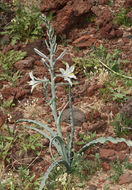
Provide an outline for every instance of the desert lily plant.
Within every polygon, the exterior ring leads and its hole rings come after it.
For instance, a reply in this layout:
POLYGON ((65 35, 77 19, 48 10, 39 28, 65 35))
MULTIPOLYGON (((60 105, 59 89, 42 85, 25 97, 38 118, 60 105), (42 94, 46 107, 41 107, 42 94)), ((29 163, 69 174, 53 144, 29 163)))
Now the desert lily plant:
MULTIPOLYGON (((47 19, 45 15, 42 15, 42 18, 46 25, 47 31, 47 33, 49 41, 45 40, 46 45, 49 52, 49 57, 48 57, 37 49, 34 49, 36 53, 42 57, 42 61, 47 68, 50 74, 50 80, 45 77, 41 79, 35 77, 32 72, 29 73, 31 80, 28 85, 31 85, 31 93, 37 85, 41 83, 43 84, 43 86, 47 102, 51 109, 53 114, 57 129, 57 133, 53 130, 47 125, 35 120, 25 119, 21 119, 16 122, 25 122, 32 123, 36 125, 38 125, 39 128, 29 126, 25 126, 25 127, 36 131, 44 136, 44 137, 49 139, 49 148, 51 155, 54 160, 54 161, 51 165, 47 170, 42 180, 39 190, 43 189, 46 183, 46 181, 51 171, 57 166, 61 164, 63 164, 66 168, 67 172, 72 171, 73 167, 73 163, 75 159, 73 155, 74 131, 74 121, 73 117, 72 100, 71 89, 73 82, 72 84, 72 79, 76 79, 76 77, 73 72, 74 72, 74 66, 69 66, 67 62, 66 65, 66 70, 60 68, 60 74, 55 74, 54 66, 57 61, 61 59, 62 59, 66 52, 65 50, 56 58, 55 59, 55 55, 57 48, 56 37, 54 34, 54 30, 50 24, 49 20, 47 19), (61 116, 63 112, 67 105, 67 102, 66 104, 60 112, 57 112, 57 106, 56 102, 57 100, 56 93, 56 89, 57 85, 68 85, 69 89, 69 102, 70 112, 71 130, 69 139, 67 143, 65 143, 64 138, 62 134, 61 123, 61 116), (52 149, 53 145, 56 149, 61 158, 60 160, 55 160, 53 154, 52 149), (55 83, 55 79, 58 77, 62 77, 64 79, 65 83, 55 83), (52 98, 49 97, 48 90, 48 85, 50 85, 51 89, 52 98)), ((90 142, 80 149, 78 153, 77 154, 81 154, 90 146, 97 143, 105 143, 106 141, 110 141, 114 143, 123 142, 125 142, 128 146, 132 146, 132 142, 131 141, 127 141, 122 138, 102 137, 97 139, 90 142)))

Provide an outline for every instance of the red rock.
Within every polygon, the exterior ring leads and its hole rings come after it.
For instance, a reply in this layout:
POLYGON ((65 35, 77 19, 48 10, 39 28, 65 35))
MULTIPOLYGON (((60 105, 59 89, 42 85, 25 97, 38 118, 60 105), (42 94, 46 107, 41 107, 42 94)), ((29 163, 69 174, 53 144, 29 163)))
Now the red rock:
POLYGON ((129 56, 130 61, 132 61, 132 55, 129 56))
POLYGON ((35 65, 40 67, 41 65, 43 68, 44 64, 41 62, 43 61, 37 60, 34 62, 34 66, 35 65))
POLYGON ((96 45, 97 48, 99 48, 101 44, 97 42, 96 45))
POLYGON ((128 145, 127 147, 126 143, 122 142, 117 144, 116 143, 115 150, 118 151, 127 150, 128 149, 128 145))
POLYGON ((114 37, 115 37, 115 33, 116 34, 114 29, 112 29, 110 33, 111 36, 114 37))
POLYGON ((86 123, 85 121, 82 126, 83 126, 84 129, 87 129, 88 125, 87 121, 86 123))
POLYGON ((124 160, 126 157, 126 152, 118 152, 117 155, 118 153, 118 157, 120 161, 124 161, 124 160))
POLYGON ((74 41, 73 44, 74 45, 81 48, 87 47, 91 47, 96 41, 96 39, 92 37, 88 36, 90 35, 85 35, 83 36, 82 36, 74 41))
POLYGON ((96 186, 92 184, 90 185, 89 185, 88 189, 91 190, 97 190, 97 186, 96 186))
POLYGON ((115 33, 116 37, 122 37, 123 35, 123 31, 121 30, 115 30, 115 33))
POLYGON ((93 6, 91 9, 94 14, 99 17, 100 15, 101 17, 101 9, 97 6, 93 6))
POLYGON ((110 148, 111 149, 115 149, 116 144, 113 143, 109 141, 108 144, 110 148))
MULTIPOLYGON (((87 13, 88 14, 92 12, 91 9, 94 4, 94 0, 85 1, 83 0, 63 0, 65 1, 59 0, 54 0, 56 1, 50 0, 52 1, 46 0, 42 0, 41 11, 48 13, 51 9, 52 10, 55 16, 55 20, 53 21, 52 22, 54 28, 57 35, 60 34, 62 35, 64 32, 67 36, 69 33, 69 31, 73 29, 73 26, 76 27, 78 26, 78 21, 82 18, 83 14, 85 17, 87 13)), ((45 30, 44 28, 43 30, 45 30)))
POLYGON ((26 85, 26 83, 27 85, 30 79, 28 78, 30 78, 29 75, 27 75, 19 79, 19 81, 17 85, 18 87, 24 84, 26 85))
POLYGON ((104 28, 104 29, 106 32, 110 32, 111 31, 113 27, 112 28, 112 23, 108 23, 104 28))
MULTIPOLYGON (((4 88, 3 87, 3 83, 4 82, 0 81, 0 89, 4 88)), ((1 69, 0 72, 2 72, 1 69)))
POLYGON ((88 1, 78 0, 74 0, 73 7, 74 15, 76 16, 80 16, 89 12, 92 6, 90 2, 88 1))
POLYGON ((102 167, 105 171, 110 170, 110 164, 107 162, 103 162, 101 163, 102 167))
POLYGON ((80 37, 73 42, 73 45, 75 45, 81 42, 89 39, 91 37, 88 35, 84 35, 80 37))
POLYGON ((109 9, 105 9, 103 12, 102 17, 105 22, 110 22, 112 19, 112 13, 109 9))
POLYGON ((100 88, 100 85, 92 85, 94 86, 90 86, 87 90, 87 96, 91 96, 90 97, 94 95, 96 91, 100 88))
POLYGON ((49 0, 51 1, 47 0, 41 0, 41 6, 40 10, 43 12, 47 12, 54 9, 60 9, 61 7, 65 7, 63 6, 69 1, 67 0, 62 0, 64 1, 60 0, 49 0))
POLYGON ((99 17, 98 17, 96 18, 95 19, 95 25, 99 26, 97 27, 102 27, 104 23, 104 19, 99 17))
POLYGON ((119 185, 130 183, 132 183, 132 173, 125 173, 120 176, 118 181, 119 185))
POLYGON ((104 121, 97 121, 96 123, 92 124, 87 127, 88 131, 93 132, 102 130, 103 132, 107 126, 107 123, 104 121))
POLYGON ((46 46, 45 43, 44 39, 37 39, 32 42, 30 42, 26 45, 23 45, 21 48, 21 50, 27 53, 26 57, 27 56, 28 57, 32 57, 33 55, 34 59, 38 59, 39 56, 39 58, 41 57, 37 54, 36 53, 34 50, 34 48, 38 49, 38 50, 47 55, 48 55, 49 51, 48 51, 46 46))
POLYGON ((105 25, 107 26, 102 27, 101 30, 101 35, 104 39, 105 38, 111 39, 117 37, 122 37, 123 33, 123 31, 118 29, 116 25, 115 25, 111 22, 107 24, 105 25))
POLYGON ((5 87, 2 91, 1 93, 3 98, 5 99, 9 99, 10 97, 14 97, 16 93, 16 89, 13 87, 5 87))
POLYGON ((63 78, 62 77, 58 77, 55 79, 55 83, 58 83, 63 81, 63 78))
POLYGON ((109 2, 109 0, 98 0, 98 3, 101 5, 108 4, 109 2))
MULTIPOLYGON (((72 57, 69 53, 66 53, 63 58, 63 61, 69 63, 67 64, 72 65, 73 64, 72 57)), ((59 67, 60 69, 61 65, 64 65, 62 64, 60 65, 59 63, 59 67)), ((62 52, 61 51, 61 53, 62 53, 62 52)))
POLYGON ((131 41, 129 39, 124 37, 123 39, 122 37, 123 42, 125 43, 129 43, 131 41))
POLYGON ((23 89, 23 87, 20 87, 16 89, 15 100, 16 98, 16 100, 21 98, 21 99, 25 97, 25 95, 30 94, 30 89, 23 89))
POLYGON ((106 26, 109 22, 110 24, 113 18, 111 11, 107 10, 109 9, 104 9, 104 10, 100 12, 100 16, 96 17, 95 22, 96 25, 100 27, 106 27, 106 26))
POLYGON ((55 21, 52 21, 52 23, 54 27, 56 34, 56 35, 61 34, 64 32, 67 32, 71 26, 72 25, 71 18, 73 14, 73 9, 69 7, 64 7, 63 9, 58 11, 56 17, 55 21))
POLYGON ((57 98, 61 98, 63 93, 63 91, 57 91, 56 94, 57 98))
POLYGON ((101 148, 100 151, 100 157, 103 159, 113 159, 114 156, 115 158, 115 154, 116 152, 112 149, 107 149, 101 148))
POLYGON ((29 68, 32 69, 34 64, 35 59, 32 57, 27 57, 26 59, 22 60, 21 60, 17 62, 13 65, 15 69, 16 68, 18 70, 20 70, 28 68, 29 70, 29 68))
POLYGON ((126 6, 124 7, 130 8, 132 5, 132 0, 126 0, 124 4, 126 6))

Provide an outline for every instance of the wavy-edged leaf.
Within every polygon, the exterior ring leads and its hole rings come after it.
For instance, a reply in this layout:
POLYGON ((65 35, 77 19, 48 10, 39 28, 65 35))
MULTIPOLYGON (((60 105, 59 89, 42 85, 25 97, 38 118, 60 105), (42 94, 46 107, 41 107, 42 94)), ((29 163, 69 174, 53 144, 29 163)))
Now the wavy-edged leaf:
POLYGON ((68 171, 69 170, 71 169, 66 161, 62 160, 58 160, 58 161, 53 162, 47 170, 42 180, 41 184, 39 188, 39 190, 43 190, 44 187, 47 179, 48 179, 50 172, 57 166, 55 165, 64 164, 68 171))
POLYGON ((25 127, 29 129, 30 129, 34 130, 38 132, 46 138, 48 138, 50 141, 52 138, 53 137, 49 135, 41 130, 34 127, 27 126, 23 126, 25 127))
POLYGON ((35 48, 34 47, 34 51, 39 55, 45 59, 49 62, 50 61, 48 57, 37 49, 35 48))
POLYGON ((52 138, 49 145, 49 148, 51 155, 53 158, 54 159, 52 152, 52 143, 53 145, 55 140, 57 140, 59 143, 61 148, 62 156, 63 160, 64 160, 68 163, 69 162, 68 159, 67 154, 67 150, 64 144, 64 143, 63 139, 59 136, 56 136, 52 138))
POLYGON ((125 138, 120 138, 106 137, 99 137, 101 138, 97 138, 97 139, 92 141, 88 143, 80 149, 78 153, 80 154, 85 151, 88 147, 94 144, 100 143, 104 144, 105 142, 109 141, 115 144, 119 143, 120 142, 125 142, 128 146, 132 146, 132 141, 124 139, 125 138))
POLYGON ((49 127, 47 125, 35 120, 27 119, 20 119, 16 121, 19 122, 26 122, 33 123, 43 128, 49 132, 52 136, 56 136, 57 135, 56 132, 55 132, 49 127))

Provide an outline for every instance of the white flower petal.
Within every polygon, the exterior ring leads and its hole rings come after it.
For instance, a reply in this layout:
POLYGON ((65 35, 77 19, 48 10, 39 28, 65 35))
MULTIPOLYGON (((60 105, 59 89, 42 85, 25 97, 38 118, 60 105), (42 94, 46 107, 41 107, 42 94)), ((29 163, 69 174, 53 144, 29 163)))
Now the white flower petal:
POLYGON ((66 61, 66 70, 70 69, 69 68, 69 65, 66 61))
POLYGON ((31 91, 32 92, 35 87, 39 84, 45 81, 38 78, 34 77, 32 72, 29 73, 31 79, 33 79, 29 82, 29 86, 30 84, 32 86, 31 91))
POLYGON ((32 94, 33 89, 38 85, 36 84, 37 85, 32 85, 31 92, 32 94))
POLYGON ((64 80, 68 81, 71 86, 72 86, 72 82, 70 78, 66 77, 65 76, 64 80))
POLYGON ((68 77, 71 78, 77 79, 75 75, 72 73, 71 74, 70 73, 68 77))
POLYGON ((70 67, 69 66, 67 62, 66 64, 66 70, 65 70, 62 68, 60 68, 60 72, 63 74, 59 75, 57 75, 63 77, 65 81, 66 79, 72 87, 72 83, 71 79, 76 79, 76 77, 73 72, 75 68, 74 65, 70 67))
POLYGON ((34 85, 34 81, 30 81, 29 84, 30 85, 32 85, 30 86, 34 85))
POLYGON ((31 79, 34 80, 34 77, 32 72, 29 73, 31 79))
POLYGON ((64 73, 66 71, 62 68, 59 69, 61 73, 64 73))
POLYGON ((75 68, 73 64, 73 67, 72 65, 70 69, 71 73, 73 72, 75 68))

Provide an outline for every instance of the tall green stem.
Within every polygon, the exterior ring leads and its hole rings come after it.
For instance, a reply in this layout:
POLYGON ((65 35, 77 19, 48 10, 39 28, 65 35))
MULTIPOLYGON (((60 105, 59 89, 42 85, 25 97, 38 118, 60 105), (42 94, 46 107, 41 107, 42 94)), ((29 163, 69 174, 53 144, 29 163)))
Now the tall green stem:
POLYGON ((51 108, 53 112, 54 119, 57 127, 57 131, 60 137, 63 139, 61 129, 60 123, 59 123, 57 118, 58 118, 57 114, 56 99, 55 84, 54 70, 53 63, 53 55, 51 50, 50 57, 50 70, 51 82, 51 86, 52 100, 52 104, 51 108))
POLYGON ((69 100, 70 114, 71 128, 71 132, 69 146, 69 150, 68 153, 69 151, 70 166, 72 162, 72 152, 74 137, 74 122, 73 113, 72 102, 71 87, 69 84, 69 100))

